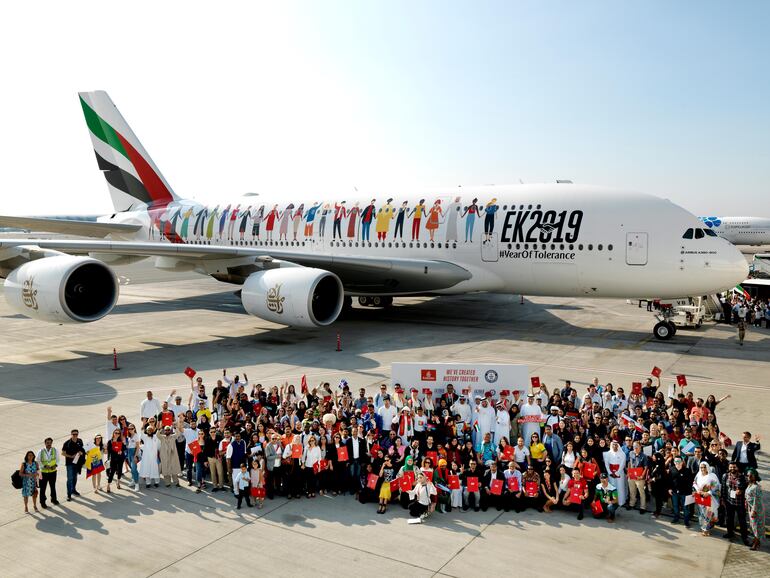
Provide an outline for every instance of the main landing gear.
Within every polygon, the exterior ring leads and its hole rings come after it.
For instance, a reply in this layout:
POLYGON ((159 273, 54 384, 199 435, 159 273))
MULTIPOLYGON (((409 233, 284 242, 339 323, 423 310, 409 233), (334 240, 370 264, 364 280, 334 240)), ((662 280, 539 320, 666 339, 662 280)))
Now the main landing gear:
POLYGON ((663 319, 654 325, 653 332, 654 336, 659 340, 667 340, 674 336, 676 332, 676 326, 673 322, 663 319))
POLYGON ((360 306, 367 307, 380 307, 384 308, 392 306, 393 302, 393 298, 389 296, 358 296, 358 302, 360 306))

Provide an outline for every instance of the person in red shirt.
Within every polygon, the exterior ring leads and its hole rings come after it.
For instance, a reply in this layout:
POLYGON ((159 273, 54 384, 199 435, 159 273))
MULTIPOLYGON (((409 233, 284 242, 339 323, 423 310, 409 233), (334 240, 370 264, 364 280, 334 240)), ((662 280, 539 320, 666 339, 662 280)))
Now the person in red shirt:
POLYGON ((578 510, 577 520, 582 520, 584 516, 584 508, 588 498, 588 485, 585 479, 583 479, 579 468, 572 469, 572 478, 568 483, 568 490, 564 498, 562 503, 565 509, 578 510), (573 500, 573 491, 580 495, 578 500, 573 500))

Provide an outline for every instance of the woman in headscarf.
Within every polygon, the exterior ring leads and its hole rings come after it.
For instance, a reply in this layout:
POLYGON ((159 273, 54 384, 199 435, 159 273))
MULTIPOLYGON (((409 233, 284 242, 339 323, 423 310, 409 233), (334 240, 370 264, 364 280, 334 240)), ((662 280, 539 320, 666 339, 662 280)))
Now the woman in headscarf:
POLYGON ((719 505, 720 483, 716 475, 712 473, 711 468, 707 462, 701 461, 699 467, 699 471, 695 478, 693 485, 694 492, 699 495, 707 501, 707 505, 697 504, 699 522, 703 536, 708 536, 716 522, 719 505))
MULTIPOLYGON (((414 458, 410 455, 406 457, 404 465, 400 469, 397 474, 397 478, 401 478, 405 477, 405 472, 411 472, 411 475, 414 475, 414 458)), ((410 500, 407 492, 400 492, 399 500, 403 508, 408 509, 410 500)))
POLYGON ((760 479, 756 469, 752 468, 748 468, 746 472, 748 485, 745 491, 746 510, 751 530, 754 536, 751 550, 758 550, 760 546, 760 541, 765 529, 765 516, 762 498, 762 490, 759 483, 760 479))

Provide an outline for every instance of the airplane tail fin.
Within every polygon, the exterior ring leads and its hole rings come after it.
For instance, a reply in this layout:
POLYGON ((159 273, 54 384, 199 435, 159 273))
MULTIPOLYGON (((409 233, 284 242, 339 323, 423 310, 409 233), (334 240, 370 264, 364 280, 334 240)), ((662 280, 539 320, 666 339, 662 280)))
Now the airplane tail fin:
POLYGON ((116 212, 129 210, 143 204, 152 207, 163 207, 178 199, 163 176, 106 92, 102 91, 80 92, 79 97, 96 156, 99 169, 104 173, 112 200, 116 212))

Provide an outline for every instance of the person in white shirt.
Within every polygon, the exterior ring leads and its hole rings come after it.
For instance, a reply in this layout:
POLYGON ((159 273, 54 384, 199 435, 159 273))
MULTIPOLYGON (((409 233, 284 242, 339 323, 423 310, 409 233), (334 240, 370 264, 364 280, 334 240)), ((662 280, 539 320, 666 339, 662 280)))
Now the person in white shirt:
POLYGON ((175 420, 180 414, 184 414, 188 408, 182 404, 182 395, 176 395, 176 389, 173 389, 167 399, 168 409, 173 412, 175 420))
POLYGON ((467 424, 471 423, 472 414, 472 410, 469 404, 468 404, 465 396, 461 395, 458 399, 450 408, 452 415, 460 415, 463 422, 467 424))
POLYGON ((382 431, 387 432, 391 429, 393 422, 397 415, 397 409, 390 402, 389 396, 385 396, 383 399, 383 406, 378 409, 377 413, 381 420, 382 431))
POLYGON ((118 416, 112 413, 112 408, 110 405, 107 409, 106 436, 104 439, 111 440, 113 431, 121 428, 118 422, 118 416))
POLYGON ((246 463, 244 462, 236 472, 233 477, 233 484, 236 489, 237 503, 237 509, 241 509, 244 497, 248 506, 252 508, 252 504, 250 500, 250 483, 251 477, 246 463))
POLYGON ((414 501, 409 506, 410 517, 422 520, 426 518, 431 504, 431 495, 437 494, 436 488, 421 471, 417 476, 416 482, 414 488, 408 492, 409 498, 414 501))
POLYGON ((307 497, 314 498, 317 487, 317 476, 314 467, 322 458, 322 453, 320 448, 317 444, 315 436, 311 436, 308 440, 307 446, 304 449, 301 461, 301 466, 305 476, 307 497))
POLYGON ((384 404, 385 397, 389 397, 387 393, 387 387, 385 384, 381 384, 379 393, 374 397, 374 404, 375 410, 379 410, 384 404))
POLYGON ((149 418, 154 417, 161 413, 161 405, 159 401, 153 397, 152 391, 146 391, 146 399, 141 402, 140 407, 140 416, 143 426, 149 418))

